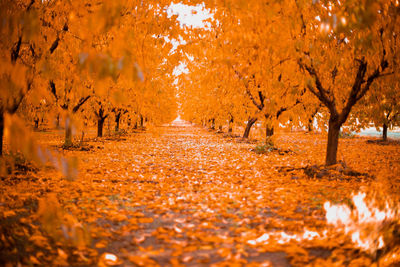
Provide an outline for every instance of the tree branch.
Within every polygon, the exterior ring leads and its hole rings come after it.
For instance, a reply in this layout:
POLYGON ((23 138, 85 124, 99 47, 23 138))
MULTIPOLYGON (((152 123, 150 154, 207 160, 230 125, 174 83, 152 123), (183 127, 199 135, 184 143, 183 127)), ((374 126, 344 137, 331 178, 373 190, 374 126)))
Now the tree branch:
POLYGON ((303 63, 302 60, 299 60, 298 63, 300 67, 301 68, 307 71, 315 80, 315 84, 316 88, 315 88, 310 84, 307 85, 307 88, 330 110, 331 114, 337 114, 337 112, 335 104, 334 99, 331 99, 326 95, 330 93, 324 89, 318 75, 316 71, 312 65, 309 66, 303 63))
POLYGON ((367 93, 375 79, 380 78, 381 74, 389 65, 385 57, 386 53, 384 48, 382 58, 380 64, 371 75, 370 74, 365 82, 364 79, 367 69, 367 62, 365 62, 365 58, 360 59, 362 60, 357 59, 358 62, 360 62, 359 68, 347 102, 340 115, 339 123, 343 124, 346 120, 350 112, 352 107, 367 93), (362 85, 364 84, 365 84, 363 88, 362 85))
MULTIPOLYGON (((284 112, 293 108, 297 105, 303 102, 298 98, 297 98, 295 103, 294 104, 290 106, 282 107, 276 112, 276 119, 280 119, 279 118, 282 114, 284 112)), ((305 91, 305 89, 304 89, 301 94, 300 96, 304 95, 305 91)))
POLYGON ((19 36, 18 40, 14 45, 11 51, 11 62, 14 63, 15 63, 19 56, 20 48, 21 48, 22 36, 19 36))
POLYGON ((258 95, 260 100, 261 105, 260 103, 260 106, 262 110, 264 107, 264 103, 265 97, 262 92, 263 91, 258 91, 258 95))
POLYGON ((52 54, 58 46, 60 39, 57 35, 57 37, 55 41, 54 41, 49 50, 50 52, 50 54, 52 54))
POLYGON ((33 5, 35 1, 36 0, 31 0, 31 1, 28 6, 27 9, 27 11, 29 11, 33 5))
POLYGON ((73 108, 72 112, 75 113, 79 110, 79 108, 92 96, 90 95, 89 95, 84 98, 82 97, 79 101, 77 105, 73 108))
POLYGON ((249 97, 253 104, 260 110, 262 110, 264 106, 258 103, 257 102, 251 92, 250 92, 248 83, 243 77, 238 70, 234 70, 235 72, 238 76, 240 80, 242 80, 245 86, 246 93, 249 97))
POLYGON ((338 71, 336 66, 335 66, 331 73, 332 79, 332 84, 336 83, 335 82, 335 79, 337 75, 338 71))
POLYGON ((58 100, 58 96, 57 98, 55 83, 51 80, 50 79, 49 83, 51 91, 51 92, 54 96, 56 100, 57 102, 58 100))

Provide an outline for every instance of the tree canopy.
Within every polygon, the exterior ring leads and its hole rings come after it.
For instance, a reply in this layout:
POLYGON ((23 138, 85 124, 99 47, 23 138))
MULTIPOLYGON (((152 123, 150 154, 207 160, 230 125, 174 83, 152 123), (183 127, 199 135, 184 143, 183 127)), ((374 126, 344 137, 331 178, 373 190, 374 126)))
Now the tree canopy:
POLYGON ((176 266, 191 265, 234 266, 397 266, 400 262, 400 185, 399 140, 392 140, 389 131, 400 128, 400 0, 183 0, 179 1, 163 0, 0 0, 0 266, 176 266), (353 136, 356 131, 371 127, 382 128, 382 140, 353 136))

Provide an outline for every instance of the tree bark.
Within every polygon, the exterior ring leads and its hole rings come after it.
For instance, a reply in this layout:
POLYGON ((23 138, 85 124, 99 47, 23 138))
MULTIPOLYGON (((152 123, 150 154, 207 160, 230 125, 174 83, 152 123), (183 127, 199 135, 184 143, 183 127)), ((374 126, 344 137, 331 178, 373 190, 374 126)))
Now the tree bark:
POLYGON ((314 117, 310 118, 309 117, 307 128, 308 128, 308 132, 313 132, 314 130, 313 119, 314 117))
POLYGON ((80 143, 81 148, 82 147, 84 143, 84 136, 85 132, 83 130, 82 133, 80 143))
POLYGON ((0 156, 4 155, 3 154, 2 152, 3 144, 4 126, 4 114, 5 113, 1 112, 0 117, 0 156))
POLYGON ((274 135, 274 127, 269 125, 267 125, 266 128, 266 138, 268 139, 274 135))
POLYGON ((143 128, 144 124, 144 119, 142 115, 140 115, 140 128, 143 128))
POLYGON ((60 114, 58 113, 56 117, 56 128, 59 129, 60 127, 60 114))
POLYGON ((71 146, 72 144, 72 134, 71 123, 69 118, 66 118, 65 127, 65 139, 64 146, 71 146))
POLYGON ((211 129, 214 130, 215 130, 215 119, 211 119, 210 122, 211 120, 211 129))
POLYGON ((387 141, 387 133, 388 127, 386 123, 383 123, 383 127, 382 138, 383 141, 387 141))
MULTIPOLYGON (((272 116, 268 114, 265 114, 266 124, 266 141, 267 143, 274 134, 274 127, 272 123, 272 116)), ((277 113, 276 115, 276 119, 280 119, 279 118, 282 113, 282 112, 286 111, 286 108, 281 108, 277 113)))
POLYGON ((118 132, 119 130, 120 120, 121 116, 121 112, 120 112, 116 114, 115 121, 116 125, 115 126, 115 131, 118 132))
POLYGON ((102 137, 103 135, 103 129, 105 118, 106 117, 100 117, 102 118, 98 118, 98 122, 97 137, 102 137))
POLYGON ((308 123, 307 129, 309 133, 312 133, 314 130, 313 124, 312 123, 308 123))
POLYGON ((333 165, 337 163, 337 154, 338 146, 339 134, 341 125, 338 121, 331 118, 330 117, 329 124, 328 135, 328 139, 326 157, 326 165, 328 166, 333 165))
POLYGON ((233 124, 234 120, 232 116, 229 121, 228 128, 228 133, 232 133, 233 131, 233 124))
POLYGON ((81 107, 91 96, 92 95, 89 95, 87 96, 83 98, 83 97, 79 100, 78 104, 73 107, 72 112, 73 113, 74 113, 78 112, 81 107))
POLYGON ((94 112, 97 118, 98 122, 97 127, 98 125, 97 132, 97 137, 102 137, 103 135, 103 128, 105 119, 108 117, 108 114, 104 114, 105 112, 102 106, 100 104, 100 108, 96 111, 94 112))
POLYGON ((39 118, 35 118, 34 121, 34 129, 38 129, 39 125, 40 118, 39 120, 39 118))
POLYGON ((249 118, 244 132, 243 137, 244 138, 248 138, 250 133, 251 128, 257 120, 257 118, 252 117, 254 118, 249 118))

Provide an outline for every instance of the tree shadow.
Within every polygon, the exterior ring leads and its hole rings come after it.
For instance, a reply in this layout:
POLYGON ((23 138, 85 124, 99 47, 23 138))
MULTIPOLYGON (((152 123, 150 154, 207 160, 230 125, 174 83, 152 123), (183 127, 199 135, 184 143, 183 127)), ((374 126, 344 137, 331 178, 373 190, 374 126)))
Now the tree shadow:
POLYGON ((366 141, 367 144, 374 144, 384 146, 388 145, 392 145, 399 146, 400 144, 400 140, 390 139, 385 140, 381 139, 371 139, 366 141))
POLYGON ((323 179, 335 181, 337 180, 344 181, 355 181, 359 182, 363 181, 374 180, 375 178, 374 176, 367 173, 360 172, 353 169, 349 167, 343 162, 339 162, 338 164, 330 166, 322 165, 310 165, 302 167, 279 166, 275 168, 280 172, 291 174, 293 179, 299 179, 300 177, 304 177, 310 179, 323 179))

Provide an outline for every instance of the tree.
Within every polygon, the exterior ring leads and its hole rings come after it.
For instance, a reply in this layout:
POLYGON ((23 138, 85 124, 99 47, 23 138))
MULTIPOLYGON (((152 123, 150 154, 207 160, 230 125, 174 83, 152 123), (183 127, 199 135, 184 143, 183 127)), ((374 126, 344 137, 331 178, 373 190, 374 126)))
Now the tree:
POLYGON ((49 83, 49 88, 55 99, 55 102, 64 115, 65 125, 65 135, 64 146, 72 146, 72 125, 71 116, 75 115, 81 108, 90 98, 92 95, 85 91, 90 89, 90 86, 86 86, 86 90, 82 90, 84 95, 77 95, 73 87, 77 86, 72 80, 71 83, 66 81, 63 89, 57 89, 55 82, 51 80, 49 83))
POLYGON ((211 105, 209 112, 213 112, 213 118, 223 117, 222 113, 227 113, 226 117, 230 119, 229 114, 234 112, 248 121, 243 137, 248 137, 251 127, 257 119, 264 119, 266 127, 266 139, 270 138, 283 113, 289 111, 299 103, 304 91, 299 85, 299 75, 296 71, 298 67, 293 55, 294 51, 293 38, 289 30, 276 31, 277 28, 288 29, 290 24, 290 18, 284 11, 283 6, 258 1, 254 1, 250 4, 239 3, 235 1, 227 1, 218 4, 218 9, 215 13, 215 19, 210 31, 198 35, 203 41, 205 37, 212 45, 204 49, 202 41, 193 42, 184 50, 193 53, 197 61, 205 61, 198 67, 203 67, 200 71, 208 70, 204 75, 199 74, 208 88, 213 87, 214 94, 208 102, 216 99, 221 103, 230 103, 224 108, 220 105, 211 105), (220 94, 225 91, 229 93, 220 94), (235 110, 242 110, 236 113, 235 110))
MULTIPOLYGON (((341 126, 346 122, 354 105, 361 100, 379 78, 394 73, 395 60, 398 56, 397 40, 399 36, 398 17, 399 8, 396 2, 384 0, 371 3, 367 1, 347 1, 343 3, 335 3, 328 1, 246 1, 230 1, 206 1, 207 6, 214 9, 214 27, 211 32, 198 34, 199 38, 207 38, 213 45, 205 48, 201 41, 197 41, 203 48, 188 50, 198 54, 203 68, 215 73, 222 72, 221 60, 216 60, 216 54, 222 55, 227 65, 232 67, 238 79, 243 82, 244 92, 266 122, 266 133, 267 137, 273 134, 274 128, 283 114, 301 102, 314 102, 310 96, 314 95, 329 113, 328 130, 328 142, 325 164, 330 165, 337 163, 338 136, 341 126)), ((210 86, 219 89, 218 84, 211 79, 206 79, 210 86)), ((317 113, 311 109, 306 109, 312 118, 317 113)), ((212 104, 208 113, 213 112, 215 117, 216 109, 212 104)), ((302 116, 305 123, 309 123, 310 116, 302 116)), ((232 84, 222 77, 223 83, 232 84)))
POLYGON ((95 113, 97 120, 97 137, 102 137, 103 135, 103 127, 105 119, 110 115, 108 114, 107 114, 104 107, 103 106, 102 102, 98 101, 98 109, 93 112, 95 113))
POLYGON ((0 27, 0 57, 2 62, 0 70, 0 157, 3 153, 4 121, 6 115, 11 115, 16 113, 26 94, 33 89, 39 89, 36 85, 34 78, 37 73, 37 62, 41 59, 41 54, 38 47, 47 43, 39 36, 40 28, 40 17, 43 13, 43 5, 34 1, 24 1, 2 1, 0 5, 0 15, 3 21, 0 27))
POLYGON ((128 113, 128 111, 127 109, 119 108, 113 108, 112 111, 114 113, 115 117, 115 132, 118 132, 120 129, 120 123, 122 115, 128 113))
MULTIPOLYGON (((3 63, 0 72, 1 88, 2 92, 0 102, 0 155, 2 151, 4 118, 6 114, 14 114, 29 91, 36 90, 32 95, 32 104, 40 101, 44 94, 52 95, 56 116, 63 115, 66 126, 65 143, 70 144, 72 140, 71 133, 71 123, 75 117, 79 119, 79 112, 92 96, 101 95, 104 90, 102 80, 110 76, 115 83, 122 76, 135 82, 154 75, 160 78, 168 72, 172 72, 174 65, 173 55, 169 55, 171 44, 164 41, 164 35, 172 37, 178 34, 176 17, 168 17, 166 11, 169 1, 141 1, 137 2, 125 1, 84 1, 66 2, 62 4, 52 1, 42 1, 26 0, 10 1, 1 1, 1 16, 3 20, 1 26, 1 58, 3 63), (160 67, 166 72, 160 76, 160 67)), ((173 106, 174 98, 167 98, 169 106, 173 106)), ((134 90, 133 86, 128 89, 134 90)))
POLYGON ((374 85, 366 95, 364 99, 360 101, 360 103, 355 106, 355 115, 353 120, 356 120, 355 124, 358 125, 357 129, 366 127, 373 123, 378 130, 382 126, 382 140, 387 141, 387 130, 400 125, 400 101, 399 78, 397 73, 383 78, 374 85))
POLYGON ((255 122, 256 124, 257 118, 255 117, 249 117, 248 121, 247 121, 245 129, 242 137, 244 138, 248 138, 250 133, 251 128, 254 124, 255 122))
MULTIPOLYGON (((195 29, 187 30, 191 33, 186 42, 188 44, 181 46, 186 56, 184 63, 191 72, 181 75, 179 84, 182 106, 183 118, 193 122, 199 123, 204 125, 208 123, 212 130, 216 126, 220 129, 224 124, 228 124, 228 132, 231 131, 232 124, 242 125, 249 115, 256 112, 248 98, 243 92, 243 87, 242 82, 235 78, 235 71, 232 65, 233 58, 224 47, 232 40, 227 39, 229 32, 225 30, 229 27, 223 23, 220 25, 214 21, 210 29, 195 29)), ((227 17, 220 17, 218 21, 222 22, 227 17)))
POLYGON ((388 48, 391 39, 397 38, 398 30, 388 26, 398 24, 396 17, 392 18, 387 15, 397 9, 393 4, 387 5, 386 1, 379 2, 374 5, 366 6, 360 10, 358 1, 334 5, 328 2, 328 7, 323 3, 317 3, 304 6, 308 11, 299 12, 300 16, 299 21, 303 27, 299 35, 303 41, 299 41, 299 55, 298 64, 308 75, 306 86, 309 91, 317 97, 322 104, 326 106, 329 111, 328 140, 325 165, 335 165, 337 161, 338 138, 341 126, 345 123, 353 107, 370 89, 377 78, 387 75, 391 72, 384 71, 393 66, 393 55, 389 55, 388 48))

